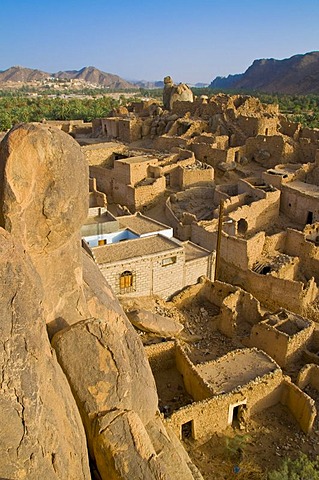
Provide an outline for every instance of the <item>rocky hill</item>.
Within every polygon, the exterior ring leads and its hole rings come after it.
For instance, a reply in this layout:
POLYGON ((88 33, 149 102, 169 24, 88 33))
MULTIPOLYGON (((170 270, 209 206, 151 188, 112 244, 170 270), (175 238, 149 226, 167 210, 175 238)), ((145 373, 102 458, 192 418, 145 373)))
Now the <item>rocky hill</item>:
POLYGON ((43 80, 51 76, 51 74, 36 69, 32 69, 19 66, 13 66, 6 70, 0 72, 0 83, 7 82, 28 82, 40 80, 43 80))
POLYGON ((50 78, 67 79, 65 80, 75 79, 82 80, 91 85, 95 85, 118 89, 136 88, 135 86, 129 82, 116 75, 104 72, 92 66, 87 67, 77 70, 60 71, 56 73, 50 73, 34 69, 27 68, 19 66, 14 66, 4 71, 0 72, 0 84, 6 82, 18 82, 25 83, 45 80, 50 78))
POLYGON ((272 59, 263 59, 255 60, 251 66, 242 74, 232 75, 225 77, 216 77, 210 85, 211 88, 226 89, 240 91, 256 91, 272 93, 301 94, 319 93, 319 50, 305 54, 295 55, 290 58, 281 60, 272 59))
POLYGON ((78 71, 77 70, 63 71, 53 74, 54 78, 67 79, 79 79, 83 80, 88 83, 107 87, 119 89, 134 88, 133 84, 127 81, 116 75, 104 72, 92 66, 84 67, 78 71))

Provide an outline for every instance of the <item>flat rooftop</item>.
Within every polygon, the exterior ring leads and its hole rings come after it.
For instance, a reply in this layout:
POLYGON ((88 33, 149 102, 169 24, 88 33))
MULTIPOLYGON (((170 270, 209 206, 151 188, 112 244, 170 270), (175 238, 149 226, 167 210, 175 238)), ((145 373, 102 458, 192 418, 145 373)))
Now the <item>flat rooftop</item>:
MULTIPOLYGON (((81 147, 82 151, 103 150, 108 151, 106 152, 112 151, 116 151, 120 149, 124 149, 126 147, 123 145, 115 142, 111 142, 104 140, 106 141, 100 142, 102 143, 95 143, 91 145, 86 145, 81 147)), ((96 139, 94 139, 95 141, 96 142, 96 139)))
POLYGON ((260 350, 254 349, 242 349, 230 353, 214 361, 196 365, 195 369, 199 372, 203 379, 207 381, 213 389, 215 395, 231 392, 234 389, 249 383, 254 380, 278 369, 278 366, 270 357, 260 350))
POLYGON ((208 256, 210 253, 209 251, 192 243, 193 242, 186 242, 184 243, 185 257, 185 262, 208 256))
POLYGON ((176 241, 160 235, 154 235, 135 239, 127 240, 117 243, 93 248, 93 253, 98 264, 109 263, 131 259, 148 255, 163 253, 168 253, 177 249, 183 249, 183 246, 176 241))
POLYGON ((313 197, 319 198, 319 186, 299 181, 293 181, 286 184, 285 187, 299 192, 305 195, 307 195, 313 197))
POLYGON ((154 157, 144 156, 136 156, 134 157, 130 157, 116 160, 116 162, 128 164, 143 163, 147 162, 151 162, 155 163, 159 161, 154 157))
POLYGON ((117 218, 120 228, 128 228, 136 233, 140 235, 157 232, 162 230, 166 230, 172 228, 161 223, 139 214, 135 215, 130 215, 118 217, 117 218))

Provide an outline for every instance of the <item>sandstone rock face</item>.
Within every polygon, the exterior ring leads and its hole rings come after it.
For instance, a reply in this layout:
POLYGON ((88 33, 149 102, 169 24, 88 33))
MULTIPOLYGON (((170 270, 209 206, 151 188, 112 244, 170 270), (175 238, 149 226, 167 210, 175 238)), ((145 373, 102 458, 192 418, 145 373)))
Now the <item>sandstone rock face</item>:
POLYGON ((176 321, 168 317, 153 313, 149 311, 143 309, 139 309, 127 313, 129 319, 133 325, 143 331, 154 333, 163 337, 168 338, 176 336, 183 331, 183 325, 176 321))
POLYGON ((164 108, 167 110, 172 110, 173 104, 177 101, 186 101, 193 102, 194 98, 191 89, 185 84, 181 83, 177 85, 174 84, 170 76, 164 78, 163 102, 164 108))
MULTIPOLYGON (((61 365, 66 374, 73 389, 81 400, 81 408, 84 408, 84 419, 89 416, 88 421, 91 421, 92 416, 97 415, 101 412, 120 410, 125 411, 134 410, 146 425, 154 417, 157 409, 157 396, 155 384, 152 374, 139 340, 132 327, 126 319, 114 313, 110 309, 107 323, 104 319, 89 319, 78 323, 56 334, 52 342, 61 365)), ((87 432, 92 428, 88 424, 87 432)))
POLYGON ((156 386, 140 340, 92 258, 81 250, 79 232, 87 213, 88 199, 88 171, 79 147, 73 139, 61 131, 42 125, 19 125, 11 131, 0 145, 0 223, 8 231, 0 230, 0 284, 7 287, 0 289, 0 343, 1 394, 0 399, 0 476, 13 479, 85 480, 90 478, 83 425, 85 429, 90 455, 103 480, 187 480, 193 478, 186 455, 180 443, 171 442, 159 417, 156 386), (180 467, 177 472, 169 446, 180 451, 180 467), (50 347, 46 327, 51 334, 62 371, 50 347), (161 441, 164 434, 167 455, 161 456, 161 441))
POLYGON ((0 376, 1 380, 0 399, 0 478, 35 480, 41 478, 56 480, 65 478, 77 480, 90 478, 85 436, 81 419, 69 386, 64 375, 51 350, 47 334, 41 305, 42 291, 41 281, 22 247, 13 243, 11 235, 0 228, 0 316, 0 376))
POLYGON ((53 331, 88 317, 82 287, 80 228, 86 217, 88 208, 88 169, 79 145, 71 137, 55 128, 37 124, 19 125, 11 130, 0 145, 0 224, 7 230, 22 244, 29 254, 42 282, 44 290, 44 309, 47 322, 53 331))

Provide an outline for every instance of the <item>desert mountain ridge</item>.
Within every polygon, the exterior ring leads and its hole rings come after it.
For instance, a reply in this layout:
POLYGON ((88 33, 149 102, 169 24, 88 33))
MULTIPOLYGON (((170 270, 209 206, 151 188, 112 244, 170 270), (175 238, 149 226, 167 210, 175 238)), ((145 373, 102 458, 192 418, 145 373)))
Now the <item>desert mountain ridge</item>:
POLYGON ((116 75, 104 72, 92 66, 84 67, 79 70, 60 71, 56 73, 49 73, 36 69, 32 69, 20 66, 13 66, 5 70, 0 72, 0 84, 6 82, 22 82, 26 83, 34 81, 39 81, 51 78, 64 79, 68 80, 73 79, 82 80, 90 84, 119 89, 132 88, 136 86, 116 75))
POLYGON ((319 51, 315 51, 302 54, 298 54, 286 59, 278 60, 273 58, 255 60, 249 68, 243 74, 229 75, 226 77, 216 77, 211 83, 209 87, 219 89, 245 91, 257 91, 269 93, 304 94, 319 93, 319 51))

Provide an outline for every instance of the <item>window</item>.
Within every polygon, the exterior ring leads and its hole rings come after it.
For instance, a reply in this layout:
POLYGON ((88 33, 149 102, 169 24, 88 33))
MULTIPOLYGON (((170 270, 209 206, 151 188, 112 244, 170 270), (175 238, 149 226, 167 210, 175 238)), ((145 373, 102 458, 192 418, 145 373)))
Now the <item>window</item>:
POLYGON ((106 239, 99 239, 98 242, 98 246, 106 245, 106 239))
POLYGON ((135 275, 130 271, 124 271, 120 276, 119 280, 120 292, 122 294, 131 292, 135 290, 135 275))
POLYGON ((161 263, 162 266, 166 266, 171 265, 175 263, 176 263, 177 259, 177 257, 175 256, 173 257, 171 257, 163 259, 161 263))

